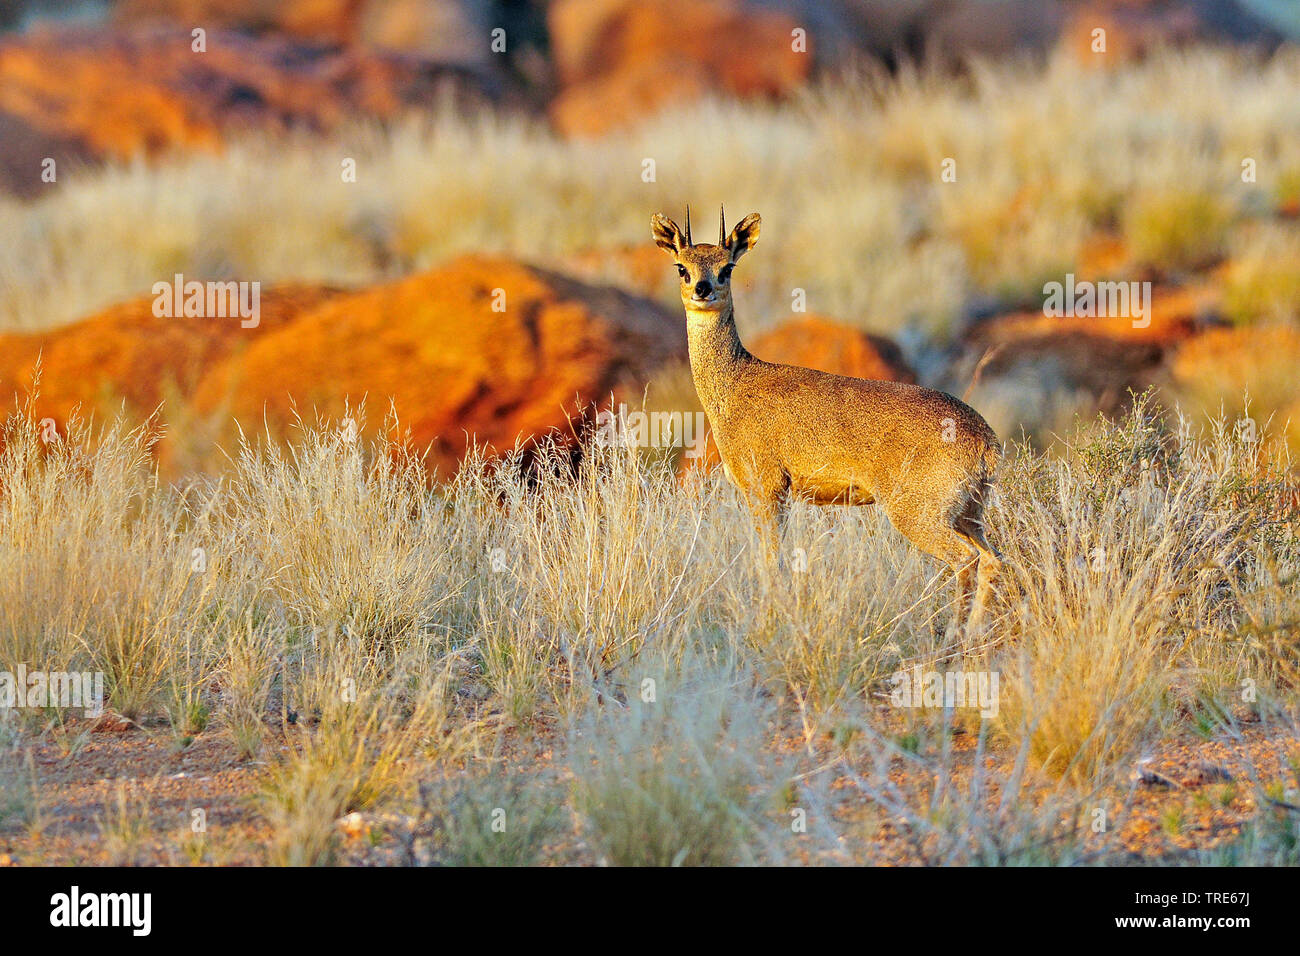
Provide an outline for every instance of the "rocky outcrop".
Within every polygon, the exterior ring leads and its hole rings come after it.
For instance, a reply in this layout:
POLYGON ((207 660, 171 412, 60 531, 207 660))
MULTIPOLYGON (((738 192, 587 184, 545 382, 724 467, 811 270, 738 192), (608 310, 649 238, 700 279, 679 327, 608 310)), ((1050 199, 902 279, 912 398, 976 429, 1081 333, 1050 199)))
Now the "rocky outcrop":
POLYGON ((915 383, 916 379, 897 345, 885 337, 870 334, 820 315, 810 315, 782 324, 754 338, 749 344, 750 351, 759 358, 776 363, 807 367, 851 377, 915 383))
POLYGON ((698 0, 689 4, 668 0, 558 0, 549 7, 548 23, 560 92, 551 105, 551 118, 562 132, 572 135, 596 135, 634 122, 669 106, 678 105, 710 93, 741 97, 782 95, 803 84, 811 69, 811 38, 806 51, 796 51, 793 32, 800 25, 784 13, 734 0, 698 0))
POLYGON ((382 121, 449 96, 475 102, 497 101, 505 88, 488 75, 457 68, 435 66, 401 55, 302 44, 282 37, 254 37, 210 28, 205 36, 206 52, 194 52, 191 31, 169 25, 114 31, 83 29, 40 30, 0 40, 0 126, 5 132, 2 188, 25 195, 42 189, 40 158, 123 160, 177 148, 216 150, 229 135, 250 129, 278 133, 290 130, 328 131, 359 117, 382 121))
POLYGON ((154 315, 154 296, 127 301, 67 327, 36 334, 0 334, 0 401, 10 405, 13 395, 33 388, 39 361, 40 372, 38 414, 51 417, 61 424, 78 404, 84 413, 107 411, 125 401, 135 415, 151 413, 168 395, 189 396, 203 378, 226 357, 342 294, 334 288, 288 284, 261 293, 257 326, 245 328, 239 318, 171 318, 154 315))
POLYGON ((550 433, 563 443, 574 443, 587 426, 592 405, 625 388, 636 394, 656 367, 685 354, 685 332, 680 318, 653 303, 610 288, 589 285, 508 259, 469 255, 428 273, 341 297, 262 337, 212 370, 196 389, 194 404, 199 413, 221 408, 243 421, 286 423, 294 410, 336 415, 365 398, 372 421, 386 412, 391 399, 415 449, 430 448, 430 462, 443 476, 453 472, 471 441, 500 452, 550 433))

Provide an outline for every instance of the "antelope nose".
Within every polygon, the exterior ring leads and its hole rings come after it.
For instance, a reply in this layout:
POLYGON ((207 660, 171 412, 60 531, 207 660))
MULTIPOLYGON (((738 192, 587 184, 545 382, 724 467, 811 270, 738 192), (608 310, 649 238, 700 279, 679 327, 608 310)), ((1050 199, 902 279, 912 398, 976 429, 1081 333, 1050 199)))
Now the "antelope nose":
POLYGON ((694 295, 698 298, 706 298, 711 292, 711 286, 709 282, 702 280, 696 283, 694 287, 694 295))

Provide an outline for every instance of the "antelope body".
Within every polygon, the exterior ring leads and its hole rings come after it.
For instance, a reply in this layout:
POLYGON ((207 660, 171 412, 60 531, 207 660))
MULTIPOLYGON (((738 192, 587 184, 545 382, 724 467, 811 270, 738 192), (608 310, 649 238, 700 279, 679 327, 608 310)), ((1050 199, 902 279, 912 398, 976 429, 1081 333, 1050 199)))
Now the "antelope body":
POLYGON ((894 527, 920 549, 949 565, 956 574, 958 591, 956 624, 978 624, 1001 566, 999 552, 988 542, 984 527, 984 507, 1002 452, 995 432, 975 410, 947 393, 908 384, 852 378, 759 360, 745 349, 737 333, 731 296, 731 271, 757 240, 761 217, 750 213, 728 235, 721 221, 718 245, 692 243, 688 209, 685 232, 663 214, 652 217, 654 241, 672 256, 682 279, 681 294, 686 313, 691 370, 728 478, 737 486, 754 513, 773 553, 779 551, 780 525, 791 494, 819 504, 880 504, 894 527), (975 576, 974 608, 968 611, 975 576))

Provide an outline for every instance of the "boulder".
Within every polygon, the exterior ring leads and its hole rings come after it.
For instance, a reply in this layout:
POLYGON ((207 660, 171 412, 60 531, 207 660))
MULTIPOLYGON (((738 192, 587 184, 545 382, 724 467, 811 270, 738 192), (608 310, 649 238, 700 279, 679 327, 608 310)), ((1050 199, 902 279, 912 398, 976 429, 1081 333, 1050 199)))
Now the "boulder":
POLYGON ((1071 7, 1061 30, 1060 44, 1077 61, 1087 66, 1114 67, 1139 59, 1160 48, 1203 43, 1235 43, 1258 44, 1271 48, 1283 39, 1286 18, 1264 16, 1266 5, 1240 0, 1088 0, 1071 7), (1099 52, 1094 31, 1104 29, 1105 49, 1099 52))
POLYGON ((117 31, 74 28, 34 31, 0 40, 0 124, 5 134, 2 188, 28 195, 41 189, 39 164, 32 166, 31 157, 124 160, 177 148, 218 149, 226 137, 237 131, 331 130, 357 117, 386 120, 449 95, 480 103, 499 99, 504 89, 487 75, 450 67, 438 68, 402 55, 308 45, 278 36, 256 37, 209 28, 204 53, 194 53, 189 29, 157 25, 117 31))
POLYGON ((114 10, 114 20, 123 24, 168 22, 183 26, 236 30, 251 33, 278 33, 318 43, 342 44, 356 39, 366 0, 119 0, 114 10))
POLYGON ((1166 362, 1175 347, 1218 323, 1218 288, 1211 283, 1190 287, 1156 286, 1152 289, 1149 317, 1114 316, 1104 317, 1046 315, 1042 309, 999 316, 976 324, 967 334, 943 387, 960 396, 978 373, 978 387, 972 391, 971 402, 1006 439, 1018 435, 1022 427, 1036 439, 1048 441, 1056 430, 1068 427, 1075 412, 1089 418, 1098 412, 1121 415, 1131 402, 1130 392, 1140 392, 1162 380, 1166 362))
POLYGON ((548 434, 572 445, 586 430, 593 403, 605 404, 612 393, 637 395, 650 374, 662 364, 686 356, 685 331, 680 317, 649 301, 609 288, 594 286, 505 258, 466 256, 433 271, 340 297, 263 336, 213 368, 195 390, 196 412, 226 409, 245 424, 287 424, 295 408, 310 420, 314 412, 333 417, 366 399, 371 426, 387 412, 390 398, 415 450, 430 449, 430 462, 443 477, 453 472, 472 440, 498 453, 548 434))
POLYGON ((771 362, 813 368, 849 377, 916 383, 915 374, 904 360, 900 348, 890 340, 818 315, 809 315, 785 323, 753 338, 747 347, 755 356, 771 362))
POLYGON ((144 297, 111 307, 85 320, 49 332, 0 334, 0 401, 11 405, 14 396, 32 389, 38 361, 41 365, 37 414, 54 418, 61 427, 75 406, 81 405, 84 413, 109 411, 125 399, 133 414, 148 414, 171 393, 188 397, 216 363, 262 336, 283 327, 302 314, 340 295, 339 290, 309 285, 286 285, 262 291, 258 326, 245 329, 238 318, 160 318, 154 314, 154 297, 144 297))
POLYGON ((805 53, 793 50, 793 31, 800 25, 785 14, 732 0, 698 0, 687 5, 668 0, 558 0, 549 7, 548 23, 560 92, 551 105, 551 120, 567 135, 596 135, 633 123, 665 107, 677 105, 710 93, 740 97, 784 95, 802 84, 810 73, 812 38, 805 53))
POLYGON ((490 55, 491 4, 488 0, 121 0, 114 13, 117 22, 127 24, 166 22, 191 28, 197 26, 259 34, 280 34, 311 43, 333 45, 360 44, 374 49, 410 53, 434 62, 487 67, 490 55))
POLYGON ((678 293, 679 280, 668 257, 656 246, 646 243, 618 246, 604 245, 581 250, 562 259, 563 270, 587 281, 618 286, 648 298, 669 299, 678 293))
POLYGON ((1259 325, 1214 329, 1181 343, 1170 355, 1166 378, 1162 381, 1170 398, 1178 401, 1196 424, 1225 410, 1231 421, 1249 414, 1258 435, 1263 435, 1266 421, 1271 435, 1286 438, 1293 454, 1300 449, 1300 398, 1295 390, 1296 370, 1300 365, 1300 330, 1289 324, 1263 324, 1259 325))

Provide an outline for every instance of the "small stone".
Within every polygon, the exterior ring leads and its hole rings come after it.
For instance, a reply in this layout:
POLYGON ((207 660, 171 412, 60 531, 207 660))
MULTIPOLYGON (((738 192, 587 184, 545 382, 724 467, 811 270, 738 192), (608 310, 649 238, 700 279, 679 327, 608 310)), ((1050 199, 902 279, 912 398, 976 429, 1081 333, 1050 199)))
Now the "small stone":
POLYGON ((1138 761, 1132 775, 1134 781, 1146 786, 1172 787, 1182 787, 1178 782, 1150 768, 1151 758, 1143 758, 1138 761))
POLYGON ((364 836, 369 832, 369 825, 361 813, 355 811, 340 818, 336 823, 346 836, 353 838, 364 836))
POLYGON ((123 716, 111 711, 105 711, 90 727, 91 733, 125 733, 132 728, 134 722, 123 716))
POLYGON ((1190 786, 1207 784, 1219 782, 1231 782, 1235 780, 1234 775, 1224 767, 1208 761, 1198 761, 1193 767, 1190 773, 1185 779, 1185 784, 1190 786))

